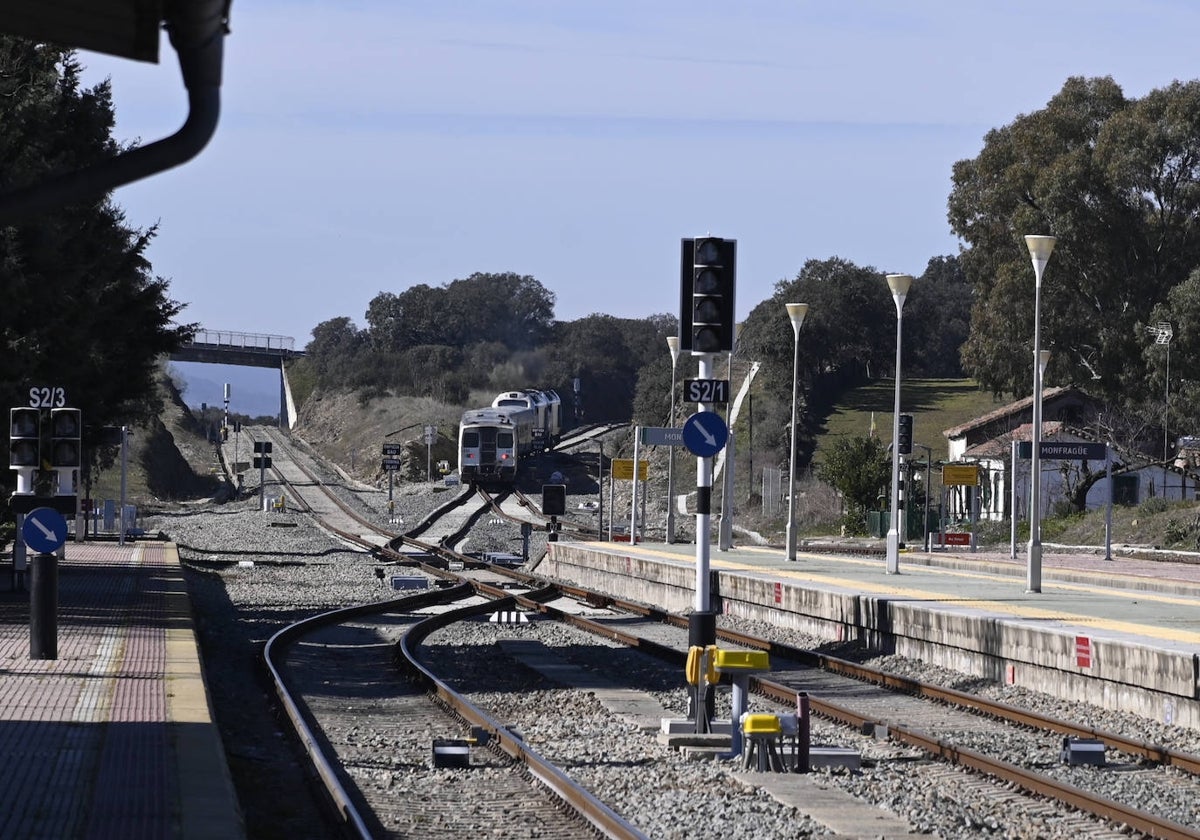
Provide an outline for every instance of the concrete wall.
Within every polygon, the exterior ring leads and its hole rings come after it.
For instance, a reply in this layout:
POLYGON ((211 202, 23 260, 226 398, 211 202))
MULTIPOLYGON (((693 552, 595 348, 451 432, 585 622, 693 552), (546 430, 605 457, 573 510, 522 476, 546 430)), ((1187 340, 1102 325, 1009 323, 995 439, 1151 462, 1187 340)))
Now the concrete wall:
MULTIPOLYGON (((836 641, 860 639, 868 648, 1035 690, 1068 700, 1089 702, 1200 730, 1200 668, 1196 653, 1185 648, 1155 647, 1115 637, 1084 635, 1090 648, 1090 666, 1080 666, 1076 638, 1083 633, 977 609, 923 604, 736 573, 713 572, 714 607, 719 613, 766 622, 836 641)), ((678 613, 688 613, 694 604, 695 570, 690 565, 622 553, 619 547, 553 542, 538 572, 678 613)))

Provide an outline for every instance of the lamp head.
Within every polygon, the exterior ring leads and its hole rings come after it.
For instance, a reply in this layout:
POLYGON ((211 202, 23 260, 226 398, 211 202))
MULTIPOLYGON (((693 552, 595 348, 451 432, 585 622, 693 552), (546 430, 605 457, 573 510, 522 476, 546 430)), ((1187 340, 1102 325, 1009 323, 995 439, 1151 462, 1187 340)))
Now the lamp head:
POLYGON ((886 280, 893 297, 897 311, 897 316, 900 317, 905 300, 913 281, 913 276, 905 274, 887 274, 886 280))
POLYGON ((1025 235, 1025 239, 1035 271, 1035 279, 1038 286, 1040 286, 1044 270, 1056 243, 1056 237, 1045 235, 1025 235))
POLYGON ((668 336, 666 340, 672 357, 673 363, 678 360, 679 352, 680 338, 677 336, 668 336))
POLYGON ((785 306, 795 334, 797 338, 799 330, 806 316, 809 306, 807 303, 787 303, 785 306))

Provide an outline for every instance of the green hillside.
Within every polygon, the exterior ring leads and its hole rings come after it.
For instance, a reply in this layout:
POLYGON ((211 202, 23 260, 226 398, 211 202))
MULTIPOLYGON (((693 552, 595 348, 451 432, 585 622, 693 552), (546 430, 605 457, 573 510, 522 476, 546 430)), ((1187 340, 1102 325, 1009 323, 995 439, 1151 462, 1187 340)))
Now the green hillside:
MULTIPOLYGON (((996 400, 970 379, 914 379, 901 382, 901 412, 914 414, 914 443, 931 448, 934 461, 947 458, 947 442, 942 432, 1007 404, 1009 399, 996 400)), ((870 431, 873 412, 876 434, 886 445, 891 439, 895 388, 894 380, 886 379, 857 388, 844 395, 830 415, 824 419, 816 445, 816 460, 820 459, 820 452, 842 436, 867 436, 870 431)), ((914 448, 914 455, 923 455, 923 451, 914 448)))

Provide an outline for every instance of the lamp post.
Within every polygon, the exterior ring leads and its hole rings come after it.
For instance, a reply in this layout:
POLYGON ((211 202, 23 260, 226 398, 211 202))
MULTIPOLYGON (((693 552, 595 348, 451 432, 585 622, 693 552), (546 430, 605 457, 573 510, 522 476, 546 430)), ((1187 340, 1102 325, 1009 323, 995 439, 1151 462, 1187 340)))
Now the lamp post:
POLYGON ((791 431, 789 456, 790 462, 788 492, 788 512, 786 530, 786 560, 796 561, 797 541, 795 515, 795 499, 798 377, 798 346, 799 332, 808 310, 808 303, 786 303, 786 309, 794 332, 793 383, 791 413, 791 431))
POLYGON ((886 280, 895 304, 897 316, 895 374, 895 386, 892 441, 891 513, 889 530, 886 537, 886 573, 895 574, 899 572, 900 517, 899 512, 899 472, 900 468, 899 433, 901 402, 901 365, 902 313, 904 302, 913 280, 912 276, 904 274, 887 274, 886 280))
POLYGON ((1040 535, 1040 448, 1042 428, 1042 361, 1040 342, 1040 292, 1044 271, 1056 242, 1056 237, 1043 235, 1025 235, 1025 240, 1034 267, 1035 277, 1034 366, 1031 465, 1030 515, 1030 537, 1027 562, 1027 592, 1036 593, 1041 592, 1041 571, 1042 549, 1040 535))
POLYGON ((1164 436, 1164 452, 1163 457, 1164 467, 1169 456, 1169 440, 1167 427, 1169 411, 1169 386, 1170 342, 1173 336, 1172 325, 1168 322, 1162 322, 1147 328, 1155 337, 1155 344, 1165 345, 1166 351, 1165 395, 1164 404, 1164 422, 1163 426, 1164 436))
MULTIPOLYGON (((672 544, 675 539, 674 488, 673 476, 675 456, 675 446, 669 447, 668 466, 667 510, 666 519, 666 543, 672 544)), ((668 336, 666 340, 671 354, 672 365, 671 382, 670 413, 669 426, 674 429, 675 422, 676 369, 680 353, 679 346, 680 340, 678 336, 668 336)))

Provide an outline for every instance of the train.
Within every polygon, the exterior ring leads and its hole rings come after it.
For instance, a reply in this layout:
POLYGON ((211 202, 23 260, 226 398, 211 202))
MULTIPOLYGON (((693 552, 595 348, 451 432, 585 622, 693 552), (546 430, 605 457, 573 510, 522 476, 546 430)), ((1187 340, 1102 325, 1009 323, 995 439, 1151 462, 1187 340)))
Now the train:
POLYGON ((562 401, 554 390, 524 389, 504 392, 496 396, 491 406, 468 410, 462 416, 459 429, 459 478, 464 483, 512 483, 526 459, 557 443, 562 434, 562 401))

